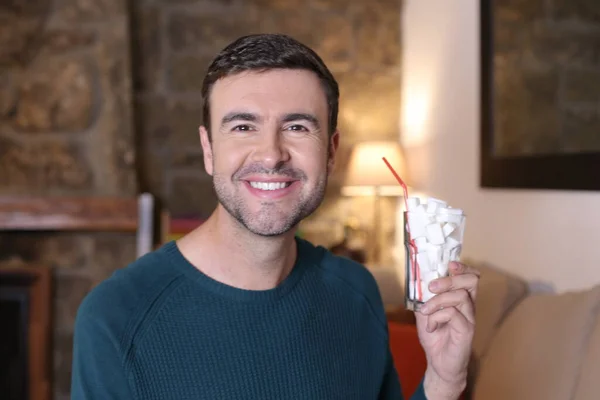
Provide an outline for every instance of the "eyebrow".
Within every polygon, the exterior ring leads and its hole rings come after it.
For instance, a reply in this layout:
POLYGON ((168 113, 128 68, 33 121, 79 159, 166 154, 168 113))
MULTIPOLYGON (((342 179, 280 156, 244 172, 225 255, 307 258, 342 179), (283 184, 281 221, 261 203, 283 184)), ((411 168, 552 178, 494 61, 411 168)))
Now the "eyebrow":
MULTIPOLYGON (((222 118, 221 124, 222 126, 235 121, 256 122, 260 120, 259 116, 253 113, 243 112, 239 112, 235 111, 227 114, 222 118)), ((287 122, 299 121, 303 120, 309 122, 317 128, 320 126, 319 122, 316 116, 306 113, 291 113, 286 115, 282 118, 282 122, 286 123, 287 122)))
POLYGON ((292 113, 284 116, 284 117, 281 122, 290 122, 303 120, 308 122, 312 124, 315 128, 319 128, 319 122, 315 115, 304 113, 292 113))
POLYGON ((238 121, 255 122, 259 119, 257 115, 252 113, 242 112, 231 112, 227 114, 222 118, 221 125, 224 125, 234 121, 238 121))

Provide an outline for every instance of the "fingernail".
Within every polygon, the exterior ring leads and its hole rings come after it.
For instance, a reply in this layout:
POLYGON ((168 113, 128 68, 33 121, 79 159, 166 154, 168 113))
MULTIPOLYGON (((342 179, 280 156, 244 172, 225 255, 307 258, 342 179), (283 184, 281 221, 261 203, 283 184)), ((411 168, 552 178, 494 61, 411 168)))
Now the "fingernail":
POLYGON ((428 303, 421 305, 420 311, 423 313, 427 313, 429 311, 429 307, 428 303))
POLYGON ((439 284, 437 281, 432 281, 429 286, 429 289, 432 290, 436 290, 438 288, 439 284))

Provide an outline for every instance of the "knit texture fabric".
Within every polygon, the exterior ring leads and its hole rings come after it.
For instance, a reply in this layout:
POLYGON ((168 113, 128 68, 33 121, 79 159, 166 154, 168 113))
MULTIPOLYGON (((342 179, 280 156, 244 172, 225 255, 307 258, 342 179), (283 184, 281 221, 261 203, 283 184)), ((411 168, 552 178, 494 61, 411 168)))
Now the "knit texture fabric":
MULTIPOLYGON (((223 284, 205 275, 187 261, 173 241, 118 271, 91 291, 81 304, 76 319, 71 399, 141 399, 145 400, 256 399, 298 400, 319 399, 402 399, 400 385, 389 350, 387 327, 383 306, 376 282, 368 270, 361 265, 297 238, 298 258, 289 276, 276 288, 262 291, 244 290, 223 284)), ((421 385, 413 399, 425 399, 421 385)))

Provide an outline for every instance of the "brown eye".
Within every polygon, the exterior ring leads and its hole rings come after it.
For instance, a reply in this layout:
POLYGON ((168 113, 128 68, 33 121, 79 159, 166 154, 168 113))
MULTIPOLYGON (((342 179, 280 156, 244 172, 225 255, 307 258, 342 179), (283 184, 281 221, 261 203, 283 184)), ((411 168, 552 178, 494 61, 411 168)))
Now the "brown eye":
POLYGON ((245 131, 250 131, 253 129, 248 125, 238 125, 233 128, 234 131, 240 131, 247 132, 245 131))
POLYGON ((308 131, 308 129, 302 125, 290 125, 292 126, 288 127, 288 130, 299 132, 304 132, 308 131))

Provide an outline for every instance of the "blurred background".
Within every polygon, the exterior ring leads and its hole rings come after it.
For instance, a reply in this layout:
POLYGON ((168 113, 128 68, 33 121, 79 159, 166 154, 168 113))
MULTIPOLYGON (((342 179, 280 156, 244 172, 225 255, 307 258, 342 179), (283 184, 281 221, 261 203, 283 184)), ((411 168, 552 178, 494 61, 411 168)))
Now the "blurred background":
MULTIPOLYGON (((484 188, 480 185, 481 129, 481 14, 480 1, 388 0, 31 0, 0 0, 0 260, 6 300, 2 316, 8 321, 30 321, 28 328, 5 333, 0 343, 4 360, 15 359, 14 348, 34 349, 39 358, 27 367, 37 383, 37 400, 51 392, 55 400, 69 399, 73 323, 78 305, 91 288, 141 254, 201 223, 217 205, 210 178, 204 170, 197 129, 202 123, 201 85, 207 66, 217 52, 240 35, 265 32, 287 33, 317 50, 338 80, 341 92, 339 120, 341 150, 323 205, 301 225, 297 235, 367 264, 380 283, 387 307, 401 307, 404 260, 400 219, 404 196, 384 164, 371 162, 385 154, 409 186, 410 194, 440 198, 467 212, 464 254, 468 259, 489 262, 538 289, 557 292, 585 289, 599 282, 597 238, 600 234, 600 196, 597 191, 484 188), (34 288, 36 295, 23 301, 19 287, 34 288)), ((497 114, 511 121, 502 153, 539 154, 569 148, 573 151, 600 153, 600 6, 591 0, 510 1, 497 3, 493 18, 497 26, 494 60, 499 68, 511 61, 522 60, 528 71, 503 69, 494 84, 507 105, 518 100, 519 113, 497 114), (548 133, 548 126, 562 126, 570 142, 533 133, 535 128, 548 133), (527 134, 510 127, 528 126, 527 134)), ((592 164, 589 174, 600 172, 600 164, 592 164)), ((4 383, 12 380, 4 363, 4 383)))

